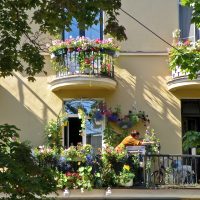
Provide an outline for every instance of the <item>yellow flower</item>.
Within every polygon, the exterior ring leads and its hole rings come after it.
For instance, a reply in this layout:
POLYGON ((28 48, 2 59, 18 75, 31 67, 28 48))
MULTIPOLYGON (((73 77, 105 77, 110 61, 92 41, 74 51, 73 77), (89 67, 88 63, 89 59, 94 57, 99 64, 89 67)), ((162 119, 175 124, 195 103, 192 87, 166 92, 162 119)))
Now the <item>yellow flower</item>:
POLYGON ((130 170, 130 166, 128 165, 124 165, 123 168, 124 169, 129 171, 130 170))
POLYGON ((78 162, 78 165, 82 164, 80 163, 82 162, 78 162))

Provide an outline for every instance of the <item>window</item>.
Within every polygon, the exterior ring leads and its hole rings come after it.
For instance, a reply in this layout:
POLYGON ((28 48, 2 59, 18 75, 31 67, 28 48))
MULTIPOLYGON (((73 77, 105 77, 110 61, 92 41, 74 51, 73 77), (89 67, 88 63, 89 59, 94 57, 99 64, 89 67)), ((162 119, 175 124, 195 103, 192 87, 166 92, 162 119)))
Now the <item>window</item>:
MULTIPOLYGON (((78 28, 78 24, 76 20, 74 19, 73 18, 71 29, 73 30, 69 32, 65 31, 64 30, 63 37, 64 40, 70 38, 68 37, 72 37, 75 38, 79 36, 83 36, 87 37, 91 39, 96 39, 98 38, 103 39, 103 25, 102 23, 98 23, 96 26, 95 24, 91 27, 86 30, 81 30, 78 28)), ((102 18, 102 12, 96 17, 98 18, 102 18)))
POLYGON ((103 123, 99 124, 95 124, 91 119, 89 116, 90 113, 95 104, 101 100, 91 99, 74 99, 72 100, 68 100, 64 102, 64 106, 65 110, 68 114, 69 120, 69 124, 66 128, 65 126, 64 135, 64 147, 68 147, 72 145, 77 145, 77 143, 90 144, 92 145, 94 149, 97 149, 102 147, 103 129, 103 123), (79 108, 83 109, 86 115, 85 131, 84 132, 83 136, 80 136, 81 125, 81 121, 78 117, 78 110, 79 108))
POLYGON ((199 39, 200 39, 200 29, 199 29, 194 25, 196 24, 191 24, 192 10, 193 9, 189 7, 185 7, 179 4, 179 27, 181 31, 181 39, 188 39, 194 42, 199 39))

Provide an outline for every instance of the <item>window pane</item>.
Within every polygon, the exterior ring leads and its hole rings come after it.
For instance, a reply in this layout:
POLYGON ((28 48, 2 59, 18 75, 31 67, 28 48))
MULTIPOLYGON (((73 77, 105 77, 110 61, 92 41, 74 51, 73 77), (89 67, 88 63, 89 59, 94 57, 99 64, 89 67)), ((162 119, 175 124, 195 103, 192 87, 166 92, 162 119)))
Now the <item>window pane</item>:
MULTIPOLYGON (((99 29, 101 29, 100 22, 96 25, 95 24, 86 30, 85 31, 85 36, 91 39, 100 39, 100 34, 101 30, 99 29)), ((99 20, 100 16, 100 14, 95 18, 98 20, 99 20)))
POLYGON ((192 8, 186 7, 184 7, 180 5, 179 8, 179 25, 181 32, 181 38, 184 39, 189 39, 194 42, 195 40, 195 25, 193 24, 191 24, 192 10, 192 8))
MULTIPOLYGON (((102 25, 101 27, 100 22, 96 25, 95 24, 86 30, 79 30, 77 21, 74 19, 73 18, 71 28, 73 30, 69 32, 65 31, 64 32, 64 38, 63 38, 64 40, 69 38, 70 36, 74 38, 78 37, 79 36, 83 36, 87 37, 91 39, 98 39, 96 38, 102 39, 101 36, 101 32, 104 31, 100 29, 102 29, 102 25)), ((95 18, 98 19, 100 18, 100 14, 95 18)))
POLYGON ((98 38, 99 40, 100 36, 100 24, 99 23, 96 25, 94 25, 85 31, 85 36, 91 39, 97 39, 98 38))
POLYGON ((72 31, 69 32, 65 31, 64 32, 64 40, 69 38, 70 36, 74 38, 78 37, 79 35, 78 23, 77 23, 76 19, 74 19, 73 18, 71 27, 72 31))

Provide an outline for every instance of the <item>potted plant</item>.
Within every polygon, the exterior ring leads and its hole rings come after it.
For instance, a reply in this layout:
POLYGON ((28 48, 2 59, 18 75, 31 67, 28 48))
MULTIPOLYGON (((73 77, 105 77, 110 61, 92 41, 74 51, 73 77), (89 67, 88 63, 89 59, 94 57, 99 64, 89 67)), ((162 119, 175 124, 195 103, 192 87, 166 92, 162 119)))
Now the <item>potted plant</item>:
POLYGON ((131 187, 133 184, 133 178, 135 177, 134 173, 130 171, 130 166, 128 165, 124 165, 123 168, 118 177, 119 181, 119 184, 122 186, 131 187))
POLYGON ((200 132, 194 131, 190 130, 192 131, 187 131, 183 137, 183 148, 186 152, 187 151, 191 148, 192 150, 192 148, 196 148, 200 146, 200 132))

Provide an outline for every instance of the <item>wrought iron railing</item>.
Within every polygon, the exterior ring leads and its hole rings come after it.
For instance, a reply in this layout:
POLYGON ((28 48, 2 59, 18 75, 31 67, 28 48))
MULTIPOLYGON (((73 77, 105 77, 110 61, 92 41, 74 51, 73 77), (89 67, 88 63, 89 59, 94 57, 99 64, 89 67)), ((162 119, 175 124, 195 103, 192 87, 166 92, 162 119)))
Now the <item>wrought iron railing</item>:
MULTIPOLYGON (((181 67, 179 66, 176 67, 176 68, 172 70, 172 78, 174 79, 187 76, 190 74, 187 72, 181 71, 181 67)), ((200 75, 200 71, 196 74, 200 75)))
POLYGON ((154 186, 168 185, 169 186, 192 186, 199 185, 200 183, 200 155, 196 156, 192 155, 145 155, 143 156, 144 164, 144 181, 145 185, 149 187, 154 186))
POLYGON ((61 71, 60 69, 57 73, 57 77, 61 77, 77 75, 92 75, 98 77, 105 77, 114 78, 114 62, 113 64, 114 59, 113 59, 115 52, 113 51, 107 50, 105 49, 95 50, 78 51, 78 49, 63 49, 58 51, 57 51, 55 55, 55 60, 60 67, 61 65, 61 71))

